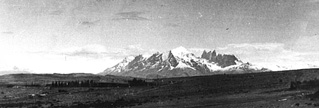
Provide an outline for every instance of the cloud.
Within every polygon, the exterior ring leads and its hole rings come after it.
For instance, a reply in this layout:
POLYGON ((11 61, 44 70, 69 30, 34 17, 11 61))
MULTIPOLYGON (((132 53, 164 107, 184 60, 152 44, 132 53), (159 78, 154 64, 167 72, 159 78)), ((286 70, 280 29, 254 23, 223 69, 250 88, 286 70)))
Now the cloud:
MULTIPOLYGON (((93 44, 92 45, 88 45, 80 47, 76 47, 68 48, 60 50, 52 51, 50 52, 55 53, 60 55, 73 56, 79 56, 88 58, 92 58, 97 59, 105 57, 107 51, 105 47, 103 45, 93 44)), ((43 52, 46 53, 48 52, 43 52)))
POLYGON ((142 45, 140 44, 133 44, 135 45, 130 45, 126 47, 121 50, 122 52, 121 51, 122 58, 129 56, 134 56, 141 55, 141 54, 145 56, 149 56, 154 53, 158 51, 154 49, 144 49, 142 45))
POLYGON ((319 52, 319 35, 316 35, 312 36, 304 36, 300 37, 295 41, 293 46, 292 47, 293 50, 305 52, 319 52))
POLYGON ((243 54, 255 54, 256 52, 259 53, 273 53, 285 51, 284 46, 284 44, 280 43, 244 43, 240 44, 229 44, 225 47, 221 47, 217 48, 217 50, 222 51, 226 53, 230 53, 243 54))
POLYGON ((14 33, 10 31, 5 31, 7 32, 0 32, 3 34, 14 34, 14 33))
POLYGON ((245 62, 249 62, 263 66, 268 67, 273 67, 277 65, 282 66, 284 66, 296 69, 299 68, 307 68, 305 64, 310 64, 310 65, 319 63, 319 52, 314 52, 309 50, 307 51, 303 51, 291 50, 286 48, 285 44, 281 43, 244 43, 240 44, 230 44, 224 47, 217 48, 217 52, 233 54, 237 56, 242 60, 245 62))
POLYGON ((97 44, 92 44, 94 45, 88 45, 80 47, 76 47, 68 48, 57 51, 54 51, 52 52, 60 55, 73 56, 83 57, 87 58, 98 59, 106 57, 110 57, 112 59, 122 59, 128 56, 136 56, 141 54, 144 55, 149 55, 154 53, 158 51, 154 49, 147 50, 149 49, 144 49, 142 45, 140 44, 135 44, 126 46, 128 47, 120 48, 106 48, 105 46, 97 44))
POLYGON ((132 50, 144 50, 141 46, 143 45, 140 44, 136 44, 134 45, 130 45, 125 49, 132 50))
POLYGON ((49 13, 51 15, 59 15, 63 13, 63 10, 56 10, 49 13))
POLYGON ((162 25, 165 27, 171 27, 175 28, 176 27, 180 27, 180 25, 175 23, 169 23, 162 25))
POLYGON ((79 22, 80 24, 85 25, 94 25, 100 21, 101 20, 97 20, 93 21, 83 21, 79 22))
POLYGON ((140 44, 134 44, 132 45, 128 45, 127 47, 123 48, 109 48, 107 54, 109 56, 115 59, 122 59, 129 56, 133 56, 142 55, 146 57, 150 56, 155 53, 159 51, 155 49, 148 49, 142 48, 144 47, 140 44))
POLYGON ((308 2, 312 3, 316 3, 319 2, 319 0, 308 0, 308 2))
POLYGON ((114 20, 139 20, 137 21, 150 20, 147 18, 139 16, 146 13, 144 12, 130 11, 132 12, 121 12, 116 14, 117 16, 118 17, 111 19, 114 20))
POLYGON ((35 52, 26 52, 7 54, 1 54, 0 58, 1 62, 0 67, 0 71, 6 71, 10 69, 15 66, 19 67, 19 69, 23 69, 30 70, 30 72, 39 73, 71 73, 75 72, 96 73, 101 72, 105 69, 109 67, 113 66, 117 63, 123 59, 117 59, 108 54, 111 53, 102 45, 94 44, 92 45, 88 45, 80 47, 75 47, 56 50, 43 51, 35 52))

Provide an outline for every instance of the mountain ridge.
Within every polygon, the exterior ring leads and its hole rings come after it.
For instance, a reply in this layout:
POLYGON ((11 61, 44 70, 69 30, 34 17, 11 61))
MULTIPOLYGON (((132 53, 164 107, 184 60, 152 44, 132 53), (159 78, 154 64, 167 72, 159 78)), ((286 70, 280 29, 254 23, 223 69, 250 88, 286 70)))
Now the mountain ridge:
POLYGON ((163 53, 157 52, 153 54, 149 57, 145 57, 142 55, 135 56, 134 59, 128 59, 126 58, 121 62, 114 66, 106 69, 102 72, 98 74, 103 75, 113 75, 124 76, 139 77, 148 78, 169 77, 177 77, 196 76, 216 74, 235 73, 241 73, 260 72, 269 71, 268 69, 261 67, 255 66, 249 63, 244 63, 240 60, 234 55, 228 54, 217 54, 215 50, 208 52, 204 51, 201 57, 198 57, 184 47, 178 47, 163 53))

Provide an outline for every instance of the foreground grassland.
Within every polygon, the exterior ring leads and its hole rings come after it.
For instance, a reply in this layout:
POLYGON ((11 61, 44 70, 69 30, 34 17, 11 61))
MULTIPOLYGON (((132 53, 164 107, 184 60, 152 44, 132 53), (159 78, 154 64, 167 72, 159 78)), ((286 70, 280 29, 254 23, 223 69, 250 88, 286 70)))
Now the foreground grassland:
POLYGON ((249 107, 253 108, 260 107, 266 108, 299 107, 315 107, 319 106, 317 99, 319 93, 316 92, 319 86, 315 84, 301 84, 292 87, 292 82, 306 82, 312 79, 315 83, 319 77, 319 69, 308 69, 306 70, 299 70, 279 72, 252 73, 246 74, 218 75, 192 77, 159 79, 147 80, 150 84, 145 85, 122 87, 50 87, 50 82, 55 81, 92 80, 102 82, 108 82, 125 84, 132 80, 132 78, 111 76, 83 75, 78 74, 68 75, 59 74, 55 75, 49 74, 45 75, 27 74, 22 74, 1 76, 0 99, 0 107, 44 107, 48 108, 53 107, 72 107, 76 108, 83 107, 99 107, 103 108, 116 107, 139 107, 143 108, 154 107, 203 107, 226 108, 245 108, 249 107), (37 84, 40 86, 24 86, 27 84, 37 84))

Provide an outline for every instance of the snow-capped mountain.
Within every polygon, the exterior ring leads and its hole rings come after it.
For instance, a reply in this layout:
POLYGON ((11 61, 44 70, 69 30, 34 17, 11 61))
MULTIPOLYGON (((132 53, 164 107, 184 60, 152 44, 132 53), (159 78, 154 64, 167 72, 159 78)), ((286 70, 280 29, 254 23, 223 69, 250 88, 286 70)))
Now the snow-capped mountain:
POLYGON ((125 57, 121 62, 110 68, 109 68, 106 70, 104 71, 112 71, 117 72, 128 71, 125 69, 125 65, 126 67, 130 61, 131 62, 134 58, 133 56, 128 56, 130 57, 125 57))
POLYGON ((144 57, 143 55, 139 55, 135 57, 126 57, 123 61, 99 74, 106 75, 108 74, 113 75, 127 76, 138 77, 150 78, 167 77, 181 77, 190 76, 209 75, 214 74, 235 73, 258 72, 264 71, 268 71, 267 69, 253 65, 249 63, 244 63, 237 58, 237 57, 233 55, 221 54, 217 54, 216 51, 210 51, 208 52, 204 51, 200 58, 196 56, 185 48, 183 47, 179 47, 174 49, 167 52, 161 53, 155 53, 149 57, 144 57))

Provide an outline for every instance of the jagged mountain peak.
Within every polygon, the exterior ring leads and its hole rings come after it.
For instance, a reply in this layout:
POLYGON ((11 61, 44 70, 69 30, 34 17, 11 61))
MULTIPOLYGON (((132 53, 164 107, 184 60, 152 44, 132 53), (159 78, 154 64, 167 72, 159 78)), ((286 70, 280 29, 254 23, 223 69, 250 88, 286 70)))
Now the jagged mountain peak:
POLYGON ((194 76, 212 74, 219 74, 224 72, 244 70, 245 71, 258 71, 258 69, 253 67, 248 63, 245 64, 239 60, 236 56, 227 54, 217 54, 215 50, 213 51, 204 51, 200 58, 198 57, 184 47, 178 47, 163 53, 157 52, 150 56, 146 57, 142 55, 135 56, 133 60, 132 57, 125 58, 122 62, 112 67, 107 69, 100 74, 104 75, 108 74, 115 75, 127 76, 140 77, 149 77, 149 78, 161 76, 164 77, 173 77, 194 76))
POLYGON ((208 52, 204 51, 201 56, 201 58, 208 60, 211 63, 216 63, 223 68, 228 66, 235 65, 238 63, 236 62, 241 62, 235 55, 227 54, 217 54, 215 50, 214 51, 210 51, 208 52))

